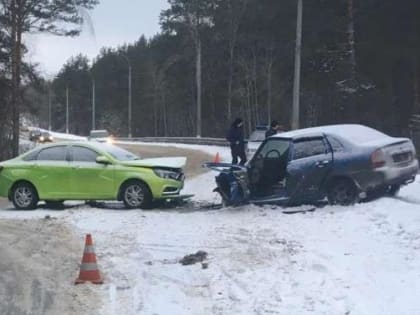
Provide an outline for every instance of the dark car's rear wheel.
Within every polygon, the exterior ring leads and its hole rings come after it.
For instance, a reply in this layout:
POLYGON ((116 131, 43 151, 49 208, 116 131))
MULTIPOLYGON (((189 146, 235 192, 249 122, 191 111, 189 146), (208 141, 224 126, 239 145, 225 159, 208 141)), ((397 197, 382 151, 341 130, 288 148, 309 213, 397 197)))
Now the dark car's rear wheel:
POLYGON ((329 187, 328 196, 328 200, 330 204, 345 205, 350 205, 356 203, 358 199, 358 190, 355 184, 349 179, 344 178, 340 178, 333 181, 329 187))
POLYGON ((147 185, 142 182, 138 181, 131 181, 124 184, 121 190, 121 198, 124 203, 125 207, 129 209, 142 208, 149 208, 152 200, 152 195, 147 185))
POLYGON ((399 185, 390 185, 387 190, 386 193, 389 196, 395 196, 399 193, 401 186, 399 185))
POLYGON ((11 198, 15 208, 19 210, 30 210, 35 209, 39 200, 37 192, 34 187, 30 184, 25 182, 15 184, 12 190, 11 198))

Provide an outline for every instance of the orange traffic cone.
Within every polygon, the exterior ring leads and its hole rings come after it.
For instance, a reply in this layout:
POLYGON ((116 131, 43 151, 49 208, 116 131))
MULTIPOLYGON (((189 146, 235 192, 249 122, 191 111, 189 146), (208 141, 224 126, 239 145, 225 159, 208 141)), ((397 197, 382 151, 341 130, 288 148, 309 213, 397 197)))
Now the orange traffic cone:
POLYGON ((221 159, 218 151, 217 154, 216 154, 213 162, 216 163, 220 163, 221 161, 221 159))
POLYGON ((91 235, 87 233, 84 252, 80 269, 79 277, 76 279, 75 284, 80 284, 84 283, 88 281, 97 284, 102 284, 103 281, 100 275, 99 270, 97 266, 96 256, 94 252, 93 244, 91 235))

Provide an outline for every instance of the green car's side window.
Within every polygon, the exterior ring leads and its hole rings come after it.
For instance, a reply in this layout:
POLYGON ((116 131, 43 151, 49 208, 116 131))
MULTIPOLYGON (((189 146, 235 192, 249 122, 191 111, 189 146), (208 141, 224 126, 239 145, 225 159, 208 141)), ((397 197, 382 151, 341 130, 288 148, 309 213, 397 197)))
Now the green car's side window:
POLYGON ((37 160, 40 161, 66 161, 67 151, 67 147, 65 146, 54 146, 56 147, 52 147, 41 150, 38 155, 37 160))
POLYGON ((82 162, 89 162, 96 163, 96 159, 98 155, 96 152, 88 148, 79 146, 74 146, 73 145, 72 150, 73 161, 82 162))
POLYGON ((27 162, 36 160, 38 155, 39 151, 34 151, 30 153, 23 158, 24 161, 28 161, 27 162))

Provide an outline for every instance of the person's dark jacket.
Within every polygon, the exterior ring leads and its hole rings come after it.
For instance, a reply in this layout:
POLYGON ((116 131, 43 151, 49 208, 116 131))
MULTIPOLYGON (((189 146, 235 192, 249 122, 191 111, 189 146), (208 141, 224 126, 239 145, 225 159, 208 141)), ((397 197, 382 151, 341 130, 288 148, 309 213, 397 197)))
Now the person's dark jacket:
POLYGON ((271 128, 267 130, 265 134, 266 139, 267 138, 276 134, 277 134, 277 130, 273 128, 271 128))
POLYGON ((231 127, 228 132, 226 139, 230 142, 231 145, 244 145, 244 139, 243 128, 239 128, 235 126, 231 126, 231 127))

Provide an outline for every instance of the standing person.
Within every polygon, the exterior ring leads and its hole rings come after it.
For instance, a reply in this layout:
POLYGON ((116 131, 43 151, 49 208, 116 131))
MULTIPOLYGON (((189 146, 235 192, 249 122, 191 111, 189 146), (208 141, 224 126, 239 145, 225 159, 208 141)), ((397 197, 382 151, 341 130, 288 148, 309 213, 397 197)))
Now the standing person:
POLYGON ((232 164, 238 164, 238 156, 240 159, 239 165, 243 165, 247 162, 245 151, 245 146, 243 126, 243 121, 241 118, 237 118, 232 124, 228 132, 226 139, 229 141, 231 150, 232 160, 232 164))
POLYGON ((265 138, 267 138, 273 135, 277 134, 278 131, 280 126, 276 120, 273 120, 270 125, 270 128, 266 131, 265 136, 265 138))

